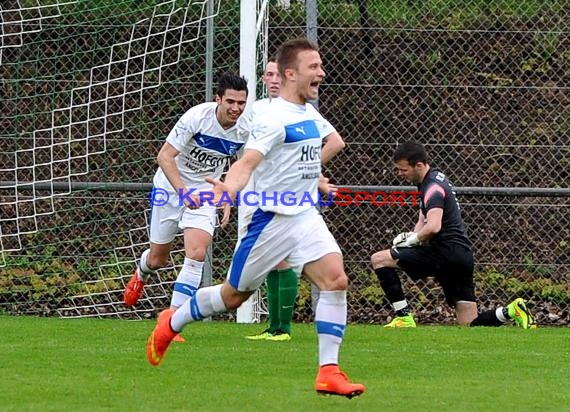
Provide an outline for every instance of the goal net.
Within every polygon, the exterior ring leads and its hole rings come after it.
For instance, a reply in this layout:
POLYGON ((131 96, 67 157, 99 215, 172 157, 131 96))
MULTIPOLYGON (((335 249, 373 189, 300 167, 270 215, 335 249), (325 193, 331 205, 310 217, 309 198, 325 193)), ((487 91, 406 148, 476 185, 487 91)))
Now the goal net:
MULTIPOLYGON (((1 3, 0 82, 3 120, 0 124, 0 208, 2 215, 0 222, 0 311, 23 313, 57 313, 62 316, 114 316, 141 317, 149 316, 164 306, 183 255, 180 238, 172 253, 172 265, 160 271, 137 310, 131 311, 121 304, 124 285, 132 273, 137 258, 148 245, 148 204, 145 191, 156 168, 155 157, 172 125, 190 107, 211 97, 216 72, 239 70, 239 11, 234 2, 182 0, 135 2, 128 0, 35 0, 6 0, 1 3)), ((210 262, 215 272, 227 265, 227 255, 210 262)))

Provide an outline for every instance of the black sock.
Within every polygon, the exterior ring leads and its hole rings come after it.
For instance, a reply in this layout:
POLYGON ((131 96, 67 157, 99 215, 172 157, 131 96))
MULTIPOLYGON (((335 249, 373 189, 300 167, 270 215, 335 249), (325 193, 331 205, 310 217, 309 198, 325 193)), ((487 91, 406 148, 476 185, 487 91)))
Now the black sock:
POLYGON ((399 278, 395 269, 386 267, 382 267, 374 270, 379 280, 381 286, 389 302, 391 303, 405 300, 403 289, 399 278))
POLYGON ((397 317, 399 317, 406 316, 410 314, 408 305, 405 308, 398 310, 395 312, 397 317))
POLYGON ((473 320, 470 324, 471 327, 476 326, 502 326, 503 322, 498 319, 496 315, 495 310, 490 310, 479 313, 478 317, 473 320))

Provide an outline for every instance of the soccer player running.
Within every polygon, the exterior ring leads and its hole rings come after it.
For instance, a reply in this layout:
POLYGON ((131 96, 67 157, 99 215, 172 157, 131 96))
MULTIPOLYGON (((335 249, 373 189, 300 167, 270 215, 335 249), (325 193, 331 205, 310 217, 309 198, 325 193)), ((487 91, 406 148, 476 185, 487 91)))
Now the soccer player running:
MULTIPOLYGON (((241 116, 245 108, 248 92, 246 79, 233 74, 222 74, 219 78, 215 101, 197 105, 189 109, 178 121, 167 137, 158 155, 159 167, 154 176, 151 200, 150 233, 150 248, 143 252, 133 275, 124 292, 124 304, 134 306, 141 296, 145 282, 158 269, 166 266, 173 241, 179 229, 183 230, 185 257, 184 262, 175 282, 170 307, 175 309, 181 306, 188 298, 192 297, 200 285, 206 252, 216 227, 217 211, 214 206, 206 205, 199 207, 198 192, 211 191, 212 185, 204 180, 209 176, 220 177, 229 161, 244 145, 249 135, 248 119, 241 116)), ((221 225, 225 225, 229 218, 230 205, 225 205, 221 225)))
MULTIPOLYGON (((287 341, 291 339, 293 317, 298 288, 298 275, 286 262, 282 262, 269 272, 266 279, 267 302, 269 326, 259 334, 247 336, 245 337, 250 340, 287 341)), ((281 79, 275 58, 270 58, 266 66, 262 79, 269 93, 269 97, 258 100, 254 103, 250 113, 252 117, 266 110, 271 101, 279 96, 281 84, 281 79)), ((325 165, 330 160, 345 147, 344 140, 331 124, 309 104, 307 110, 314 111, 317 117, 317 126, 325 137, 326 146, 321 154, 321 164, 325 165)), ((238 231, 240 235, 248 233, 245 222, 249 220, 257 208, 241 204, 239 208, 238 231)), ((253 178, 243 191, 254 190, 253 178)))
POLYGON ((475 326, 499 326, 510 320, 514 320, 517 325, 525 329, 537 326, 522 297, 518 298, 506 306, 478 313, 474 289, 474 262, 472 249, 461 214, 460 208, 450 182, 442 172, 429 166, 425 147, 418 142, 408 141, 398 145, 393 158, 399 175, 411 183, 417 185, 420 194, 420 209, 418 219, 413 232, 404 232, 394 238, 392 248, 377 252, 371 256, 372 265, 383 289, 395 312, 395 316, 385 327, 390 328, 415 327, 416 323, 407 303, 396 269, 402 269, 414 280, 433 276, 441 284, 447 304, 455 308, 457 324, 475 326))
POLYGON ((246 145, 244 154, 230 169, 223 183, 215 179, 207 179, 214 184, 215 201, 229 197, 235 198, 238 191, 245 187, 253 172, 257 192, 269 195, 293 192, 298 200, 308 193, 314 201, 287 205, 271 201, 265 202, 252 215, 247 234, 238 241, 226 281, 220 285, 198 289, 196 294, 175 311, 168 309, 162 313, 147 342, 147 358, 152 365, 159 365, 173 338, 187 324, 226 310, 237 308, 263 283, 268 272, 284 259, 293 268, 302 268, 302 273, 320 289, 320 295, 315 315, 318 338, 319 368, 314 387, 317 392, 351 397, 359 395, 365 391, 364 385, 349 382, 347 376, 339 369, 338 356, 346 325, 348 280, 344 271, 341 251, 314 204, 318 202, 317 188, 320 174, 320 156, 323 137, 316 126, 314 112, 308 109, 308 100, 317 98, 319 86, 325 75, 317 46, 304 38, 285 42, 279 49, 277 59, 282 81, 280 97, 271 102, 267 110, 254 118, 251 136, 246 145))

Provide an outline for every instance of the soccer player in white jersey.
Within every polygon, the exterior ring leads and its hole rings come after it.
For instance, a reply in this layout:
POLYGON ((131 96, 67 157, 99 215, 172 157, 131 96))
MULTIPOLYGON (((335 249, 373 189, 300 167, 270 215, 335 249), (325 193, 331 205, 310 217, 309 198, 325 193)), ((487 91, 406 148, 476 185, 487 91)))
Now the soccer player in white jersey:
MULTIPOLYGON (((245 337, 250 340, 287 341, 291 339, 293 317, 298 288, 298 274, 286 262, 282 262, 269 272, 266 279, 266 286, 267 306, 269 322, 268 327, 258 334, 245 337)), ((258 113, 265 111, 272 100, 279 96, 281 81, 276 60, 275 58, 269 58, 262 79, 269 93, 269 97, 255 101, 249 113, 251 121, 257 112, 258 113)), ((325 151, 321 153, 321 163, 324 165, 346 146, 340 135, 328 121, 315 110, 318 119, 317 124, 327 143, 325 151)), ((250 220, 251 216, 255 211, 257 207, 241 204, 239 208, 238 231, 239 235, 247 233, 247 227, 245 222, 250 220)), ((247 186, 241 191, 246 192, 254 189, 253 179, 250 179, 247 186)), ((312 110, 313 106, 307 106, 307 110, 312 110)))
POLYGON ((345 273, 340 249, 315 206, 318 201, 317 190, 321 167, 320 159, 322 139, 313 114, 307 108, 307 101, 317 98, 319 86, 325 75, 317 46, 305 39, 289 40, 280 47, 277 60, 282 80, 280 97, 271 102, 266 111, 257 115, 253 122, 252 133, 246 145, 244 155, 232 165, 223 183, 216 179, 208 179, 214 186, 214 204, 225 198, 237 199, 237 192, 244 188, 253 172, 257 192, 271 196, 292 192, 296 198, 310 199, 314 202, 262 202, 251 218, 246 235, 239 240, 235 250, 227 279, 223 284, 199 289, 196 294, 175 311, 171 309, 163 311, 147 343, 147 357, 152 366, 160 363, 174 337, 187 324, 226 310, 238 308, 262 283, 270 269, 285 259, 291 267, 301 268, 304 275, 319 288, 320 292, 315 317, 318 340, 319 368, 314 388, 317 392, 351 397, 361 395, 365 390, 364 385, 350 382, 338 366, 338 356, 346 325, 348 279, 345 273))
MULTIPOLYGON (((199 208, 199 192, 212 190, 212 185, 204 180, 209 176, 221 177, 227 163, 244 145, 249 134, 249 122, 242 114, 245 108, 248 93, 247 82, 244 78, 231 74, 223 74, 219 77, 215 101, 197 105, 189 109, 178 121, 168 136, 158 155, 159 167, 154 176, 151 196, 150 237, 150 248, 143 252, 136 269, 124 292, 124 304, 134 306, 142 294, 144 284, 148 277, 167 264, 172 243, 179 229, 183 230, 185 254, 184 263, 177 277, 171 301, 171 308, 178 308, 195 293, 200 284, 206 252, 212 238, 216 224, 217 212, 215 206, 205 205, 199 208)), ((229 216, 229 207, 225 207, 221 224, 227 223, 229 216)))

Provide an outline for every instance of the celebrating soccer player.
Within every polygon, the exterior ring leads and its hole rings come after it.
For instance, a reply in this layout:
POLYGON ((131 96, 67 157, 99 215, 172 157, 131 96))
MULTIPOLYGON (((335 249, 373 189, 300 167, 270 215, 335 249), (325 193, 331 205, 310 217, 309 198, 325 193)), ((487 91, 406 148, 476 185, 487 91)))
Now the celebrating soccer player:
MULTIPOLYGON (((242 148, 249 134, 248 120, 241 116, 245 108, 248 92, 246 79, 232 74, 222 74, 219 78, 215 101, 200 104, 189 109, 178 121, 168 136, 158 155, 159 167, 154 176, 151 195, 150 238, 150 248, 143 252, 135 271, 124 292, 124 304, 134 306, 140 297, 148 277, 167 264, 172 243, 179 229, 183 229, 185 256, 184 263, 175 282, 170 308, 176 309, 195 293, 201 281, 206 251, 212 240, 217 218, 216 208, 210 204, 199 207, 199 191, 210 191, 213 186, 204 180, 209 176, 220 178, 230 158, 242 148)), ((225 225, 229 218, 229 205, 225 205, 221 224, 225 225)))
MULTIPOLYGON (((303 274, 319 288, 320 292, 315 317, 318 340, 319 368, 314 388, 317 392, 351 397, 359 395, 365 391, 364 385, 350 382, 338 365, 339 352, 347 321, 347 296, 348 278, 344 271, 341 250, 315 206, 306 203, 302 205, 263 204, 252 214, 245 236, 241 237, 235 250, 227 279, 223 284, 199 289, 196 294, 175 311, 167 309, 160 315, 156 326, 148 339, 147 356, 151 364, 158 365, 162 360, 173 338, 187 324, 226 310, 238 308, 264 281, 268 272, 280 262, 284 260, 292 267, 301 269, 303 274)), ((324 137, 317 126, 314 111, 308 109, 307 100, 317 99, 319 86, 325 75, 317 46, 304 38, 285 42, 279 49, 277 59, 282 81, 280 97, 274 100, 265 111, 257 114, 253 121, 252 134, 246 145, 243 157, 232 165, 223 183, 215 179, 207 179, 213 184, 217 199, 228 193, 232 198, 246 185, 253 172, 256 189, 261 193, 292 192, 300 196, 309 192, 315 204, 319 201, 317 190, 319 182, 321 145, 324 137)))
MULTIPOLYGON (((278 266, 270 271, 266 278, 267 304, 269 323, 268 327, 259 334, 246 336, 251 340, 286 341, 291 340, 292 322, 298 286, 298 274, 285 262, 281 262, 278 266)), ((321 154, 321 164, 324 165, 345 147, 344 141, 340 135, 328 121, 314 109, 313 105, 307 105, 307 110, 315 112, 317 126, 326 143, 321 154)), ((268 62, 263 76, 263 80, 269 92, 269 98, 260 99, 254 103, 251 112, 252 116, 267 109, 272 100, 278 97, 280 92, 281 80, 279 73, 276 59, 272 58, 268 62)), ((245 222, 250 220, 251 216, 256 210, 256 206, 239 205, 239 227, 238 232, 245 235, 248 231, 245 222)), ((253 179, 249 180, 246 191, 255 187, 253 179)))

